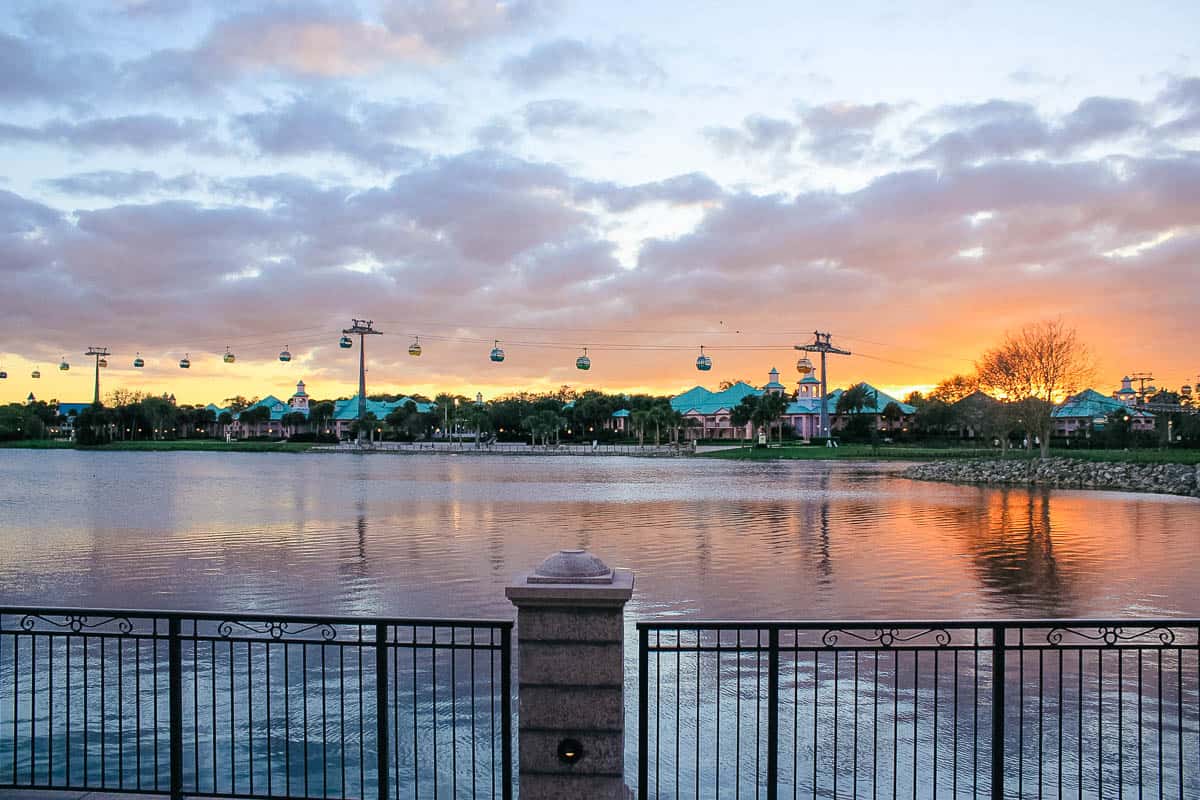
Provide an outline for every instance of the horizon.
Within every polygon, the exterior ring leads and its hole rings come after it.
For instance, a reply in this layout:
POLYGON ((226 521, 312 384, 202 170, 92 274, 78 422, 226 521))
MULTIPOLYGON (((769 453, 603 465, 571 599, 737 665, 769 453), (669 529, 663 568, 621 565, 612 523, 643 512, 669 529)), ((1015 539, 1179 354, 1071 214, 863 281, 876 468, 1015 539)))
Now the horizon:
POLYGON ((1096 355, 1095 389, 1103 391, 1131 372, 1151 372, 1163 388, 1200 382, 1192 330, 1200 298, 1200 73, 1190 32, 1200 15, 1193 4, 1064 3, 1051 8, 970 7, 930 0, 896 10, 860 3, 798 21, 790 4, 767 3, 748 9, 668 3, 614 10, 563 0, 368 2, 350 8, 116 0, 75 5, 17 2, 0 11, 0 95, 10 113, 0 129, 0 371, 0 404, 35 396, 73 402, 91 398, 90 344, 112 348, 100 395, 120 386, 202 404, 248 391, 277 393, 302 378, 329 397, 354 394, 358 356, 335 342, 353 316, 373 317, 385 334, 368 342, 368 392, 499 394, 572 388, 668 394, 726 379, 760 382, 773 365, 791 387, 797 345, 819 328, 855 355, 830 361, 830 388, 864 380, 897 398, 971 369, 981 353, 1024 324, 1055 318, 1076 329, 1096 355), (709 374, 693 367, 701 344, 715 361, 709 374), (494 338, 508 353, 503 365, 486 359, 494 338), (425 347, 420 359, 405 354, 414 335, 425 347), (593 369, 573 368, 587 346, 593 369))

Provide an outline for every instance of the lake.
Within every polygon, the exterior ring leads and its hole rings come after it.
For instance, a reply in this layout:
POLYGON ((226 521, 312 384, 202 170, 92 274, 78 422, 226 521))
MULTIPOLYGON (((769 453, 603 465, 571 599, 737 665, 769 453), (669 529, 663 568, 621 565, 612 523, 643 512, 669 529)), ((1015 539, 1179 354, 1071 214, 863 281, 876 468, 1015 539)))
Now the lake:
MULTIPOLYGON (((624 457, 389 456, 334 454, 134 453, 0 450, 0 604, 394 616, 513 617, 503 586, 559 548, 585 548, 637 574, 626 625, 627 775, 636 774, 635 619, 897 619, 942 618, 1200 616, 1200 572, 1194 554, 1200 537, 1200 501, 1171 496, 1057 490, 983 488, 916 482, 898 476, 904 465, 895 463, 777 461, 751 463, 701 459, 633 459, 624 457)), ((671 785, 698 785, 701 744, 707 753, 720 737, 701 732, 700 714, 684 752, 696 752, 671 785)), ((790 680, 794 692, 829 691, 831 676, 796 659, 790 680)), ((459 729, 423 694, 418 700, 431 728, 460 739, 459 729)), ((800 734, 793 732, 796 776, 806 775, 816 749, 829 758, 828 743, 801 746, 800 734)), ((892 696, 917 685, 916 666, 893 663, 892 696)), ((726 705, 754 698, 758 689, 719 687, 713 693, 726 705)), ((913 688, 911 723, 930 715, 928 696, 919 703, 913 688)), ((653 659, 656 687, 661 679, 670 685, 672 662, 653 659)), ((674 667, 700 695, 699 667, 674 667)), ((1194 705, 1200 687, 1190 678, 1175 693, 1194 705)), ((702 711, 704 731, 720 731, 711 705, 702 711)), ((7 737, 0 737, 0 761, 18 760, 7 737)), ((1099 780, 1095 762, 1079 766, 1081 781, 1099 780)), ((1069 747, 1094 738, 1069 732, 1061 740, 1069 747)), ((204 728, 184 735, 189 743, 205 740, 204 728)), ((412 774, 427 789, 433 773, 412 774)), ((914 788, 931 788, 923 770, 914 788)), ((205 768, 197 748, 193 774, 205 768)), ((308 754, 304 770, 323 766, 308 754)), ((729 791, 732 768, 719 780, 729 791)))
POLYGON ((821 462, 736 463, 702 459, 571 458, 37 451, 2 450, 0 459, 0 602, 195 610, 385 614, 399 616, 512 616, 502 587, 555 549, 579 546, 637 574, 632 614, 712 618, 903 618, 926 617, 1200 615, 1200 573, 1193 560, 1200 534, 1200 503, 1190 498, 1098 492, 979 488, 907 481, 895 463, 821 462))

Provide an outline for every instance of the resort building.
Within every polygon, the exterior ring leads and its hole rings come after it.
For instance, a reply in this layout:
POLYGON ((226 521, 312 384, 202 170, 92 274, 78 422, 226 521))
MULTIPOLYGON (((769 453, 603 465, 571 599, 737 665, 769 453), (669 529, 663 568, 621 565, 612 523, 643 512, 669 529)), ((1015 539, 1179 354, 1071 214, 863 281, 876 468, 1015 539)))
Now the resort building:
MULTIPOLYGON (((779 371, 773 368, 768 374, 768 381, 761 390, 740 381, 717 393, 698 386, 670 399, 671 407, 691 421, 687 435, 691 438, 742 439, 751 436, 751 425, 735 426, 731 420, 733 410, 747 396, 761 396, 765 393, 786 394, 786 388, 779 380, 779 371)), ((796 437, 806 440, 818 435, 820 415, 820 380, 810 373, 801 378, 781 420, 790 427, 796 437)), ((881 430, 900 430, 907 426, 916 410, 913 406, 898 401, 875 387, 862 383, 873 400, 858 413, 874 416, 874 424, 881 430), (893 402, 900 411, 899 416, 888 420, 883 411, 893 402)), ((837 405, 843 389, 831 391, 826 402, 832 430, 843 430, 848 423, 850 415, 837 415, 837 405)))
MULTIPOLYGON (((357 422, 359 409, 358 394, 348 399, 335 401, 333 417, 330 422, 329 432, 336 434, 340 439, 349 438, 352 426, 357 422)), ((376 401, 368 398, 366 402, 366 413, 373 416, 379 423, 378 427, 383 427, 383 422, 390 413, 410 402, 414 403, 419 413, 428 413, 436 410, 436 404, 417 401, 410 397, 406 396, 393 401, 376 401)))
POLYGON ((56 409, 58 416, 58 433, 73 437, 75 428, 75 421, 78 415, 87 409, 91 407, 92 403, 58 403, 56 409))
POLYGON ((630 417, 631 412, 627 409, 618 409, 612 413, 609 419, 605 424, 605 427, 610 430, 623 433, 627 431, 629 427, 630 417))
POLYGON ((1125 390, 1129 388, 1130 378, 1122 378, 1123 387, 1111 397, 1107 397, 1092 389, 1085 390, 1071 397, 1052 412, 1054 435, 1063 437, 1085 435, 1091 431, 1103 431, 1111 415, 1118 414, 1129 419, 1130 431, 1154 431, 1156 419, 1152 413, 1132 406, 1132 400, 1127 402, 1125 390))
POLYGON ((1132 378, 1128 376, 1124 376, 1121 380, 1121 388, 1115 391, 1112 396, 1113 399, 1127 406, 1134 406, 1137 402, 1137 391, 1132 388, 1132 378))

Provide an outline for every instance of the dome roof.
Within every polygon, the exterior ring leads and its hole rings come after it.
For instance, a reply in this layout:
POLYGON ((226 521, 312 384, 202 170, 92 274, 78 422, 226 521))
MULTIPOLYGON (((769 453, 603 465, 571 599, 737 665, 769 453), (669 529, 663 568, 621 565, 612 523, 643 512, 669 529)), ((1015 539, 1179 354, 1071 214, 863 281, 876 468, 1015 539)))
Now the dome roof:
POLYGON ((530 583, 611 583, 613 576, 612 571, 602 560, 582 549, 564 549, 546 558, 528 579, 530 583))

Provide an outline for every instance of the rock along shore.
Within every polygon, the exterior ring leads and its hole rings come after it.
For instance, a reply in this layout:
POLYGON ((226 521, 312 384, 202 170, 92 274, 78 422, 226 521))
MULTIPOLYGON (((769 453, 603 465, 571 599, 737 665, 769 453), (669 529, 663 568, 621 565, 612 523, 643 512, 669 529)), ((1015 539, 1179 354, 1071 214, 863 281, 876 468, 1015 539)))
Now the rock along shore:
POLYGON ((905 477, 919 480, 977 484, 1039 486, 1058 488, 1112 490, 1180 495, 1200 498, 1200 465, 1158 464, 1089 461, 1065 458, 1049 458, 1036 460, 1018 459, 1005 460, 983 459, 934 461, 911 466, 902 473, 905 477))

